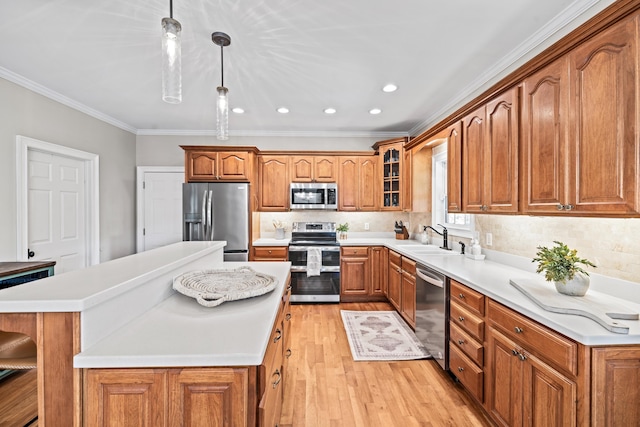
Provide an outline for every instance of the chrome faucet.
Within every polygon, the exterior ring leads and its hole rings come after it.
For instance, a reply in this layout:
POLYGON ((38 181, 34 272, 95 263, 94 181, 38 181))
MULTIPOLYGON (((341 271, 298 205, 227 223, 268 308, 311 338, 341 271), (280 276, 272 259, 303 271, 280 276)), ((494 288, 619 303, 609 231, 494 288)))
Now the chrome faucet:
POLYGON ((448 247, 448 232, 447 228, 440 224, 436 224, 442 227, 443 231, 441 232, 440 232, 431 226, 425 226, 424 228, 426 232, 427 227, 443 237, 443 245, 439 248, 447 250, 451 250, 452 249, 448 247))

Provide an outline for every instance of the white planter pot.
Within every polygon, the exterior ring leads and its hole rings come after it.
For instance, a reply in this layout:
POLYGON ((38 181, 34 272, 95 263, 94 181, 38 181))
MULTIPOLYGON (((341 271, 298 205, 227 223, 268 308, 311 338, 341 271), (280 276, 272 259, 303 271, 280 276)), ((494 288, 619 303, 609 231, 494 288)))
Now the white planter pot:
POLYGON ((576 273, 573 279, 564 282, 560 282, 554 281, 555 286, 557 291, 562 294, 572 296, 584 296, 589 288, 590 280, 588 276, 582 273, 576 273))

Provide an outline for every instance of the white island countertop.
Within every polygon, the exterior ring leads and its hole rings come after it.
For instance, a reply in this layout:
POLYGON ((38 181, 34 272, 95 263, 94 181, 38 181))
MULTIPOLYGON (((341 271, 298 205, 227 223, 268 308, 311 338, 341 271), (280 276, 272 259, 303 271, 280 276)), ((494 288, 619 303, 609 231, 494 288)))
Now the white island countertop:
POLYGON ((222 268, 227 269, 247 265, 259 272, 274 276, 278 282, 275 290, 264 295, 242 300, 224 302, 216 307, 209 308, 199 305, 195 299, 176 293, 139 317, 74 357, 74 368, 126 367, 237 366, 256 366, 262 363, 272 329, 280 306, 282 294, 289 275, 290 262, 251 262, 246 263, 224 263, 222 268))
MULTIPOLYGON (((622 320, 618 321, 629 327, 629 334, 612 333, 591 319, 582 316, 549 312, 540 307, 511 284, 509 279, 525 279, 539 282, 541 286, 554 286, 544 280, 543 276, 533 272, 535 266, 530 259, 518 259, 517 266, 512 266, 502 260, 491 260, 489 256, 481 261, 469 259, 459 254, 441 256, 437 255, 416 255, 411 253, 408 246, 421 246, 417 240, 400 240, 382 237, 352 237, 339 241, 341 246, 376 245, 384 246, 436 270, 480 292, 498 302, 519 312, 556 331, 585 345, 613 345, 640 344, 640 320, 622 320)), ((592 281, 589 294, 596 296, 601 293, 618 297, 621 303, 630 309, 640 312, 640 285, 591 273, 592 281)))

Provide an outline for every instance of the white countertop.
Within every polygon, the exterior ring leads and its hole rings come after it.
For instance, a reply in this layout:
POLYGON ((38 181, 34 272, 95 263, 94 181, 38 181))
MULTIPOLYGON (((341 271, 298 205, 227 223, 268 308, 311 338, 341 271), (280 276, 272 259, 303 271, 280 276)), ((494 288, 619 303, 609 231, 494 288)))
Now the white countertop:
POLYGON ((139 317, 74 357, 74 368, 122 367, 219 366, 255 366, 261 364, 279 307, 283 290, 289 274, 290 262, 250 262, 246 263, 224 263, 222 268, 232 268, 247 265, 259 272, 275 276, 278 282, 274 291, 264 295, 242 300, 225 302, 219 306, 210 308, 201 306, 192 298, 176 293, 139 317))
POLYGON ((123 294, 143 283, 185 264, 221 249, 227 244, 223 241, 216 242, 181 242, 110 261, 83 269, 72 271, 5 289, 0 290, 0 312, 80 312, 123 294))
POLYGON ((269 238, 259 238, 259 239, 252 242, 253 247, 254 246, 288 246, 290 242, 290 238, 281 239, 269 238))
MULTIPOLYGON (((460 255, 433 255, 415 256, 400 246, 407 245, 421 245, 417 240, 398 240, 390 238, 367 238, 355 237, 340 241, 341 246, 374 245, 384 246, 437 270, 444 274, 531 318, 585 345, 640 344, 640 321, 623 320, 619 322, 629 325, 629 334, 621 334, 610 332, 594 321, 583 316, 553 313, 541 308, 509 283, 509 279, 526 278, 540 282, 540 286, 553 286, 540 275, 526 270, 488 259, 480 261, 470 259, 460 255)), ((631 309, 640 311, 640 284, 629 288, 636 295, 621 302, 631 309)), ((593 284, 588 294, 596 295, 606 289, 606 286, 600 286, 595 291, 593 284)), ((599 281, 607 280, 600 275, 599 281)))

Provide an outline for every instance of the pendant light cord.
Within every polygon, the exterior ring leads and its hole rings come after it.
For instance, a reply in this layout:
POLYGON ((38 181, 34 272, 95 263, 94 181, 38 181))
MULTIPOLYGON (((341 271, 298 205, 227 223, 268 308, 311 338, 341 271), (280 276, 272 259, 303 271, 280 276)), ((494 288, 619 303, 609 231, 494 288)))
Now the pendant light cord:
POLYGON ((224 64, 223 49, 223 45, 219 46, 221 47, 221 86, 224 87, 224 64))
POLYGON ((174 1, 170 0, 170 18, 173 19, 173 2, 174 1))

